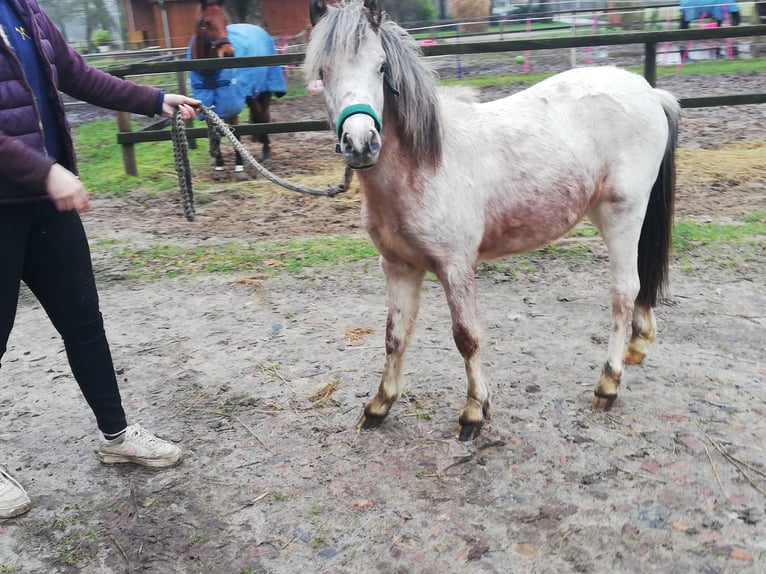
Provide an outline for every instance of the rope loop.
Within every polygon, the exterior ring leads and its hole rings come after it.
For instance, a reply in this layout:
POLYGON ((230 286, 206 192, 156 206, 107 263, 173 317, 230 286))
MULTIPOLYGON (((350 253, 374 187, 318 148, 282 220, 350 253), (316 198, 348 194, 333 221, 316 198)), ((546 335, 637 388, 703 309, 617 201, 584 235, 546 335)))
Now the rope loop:
MULTIPOLYGON (((260 174, 270 181, 288 190, 316 196, 334 197, 347 191, 350 187, 353 172, 350 167, 346 167, 343 181, 336 185, 325 188, 314 188, 292 183, 274 174, 259 163, 237 138, 232 130, 212 109, 200 104, 199 108, 203 114, 207 125, 209 142, 209 149, 211 157, 216 157, 220 150, 220 143, 221 137, 225 137, 247 162, 251 164, 260 174)), ((188 142, 185 130, 185 123, 179 109, 175 110, 171 124, 171 138, 173 145, 175 165, 184 212, 187 220, 194 221, 195 213, 191 172, 188 155, 188 142)))

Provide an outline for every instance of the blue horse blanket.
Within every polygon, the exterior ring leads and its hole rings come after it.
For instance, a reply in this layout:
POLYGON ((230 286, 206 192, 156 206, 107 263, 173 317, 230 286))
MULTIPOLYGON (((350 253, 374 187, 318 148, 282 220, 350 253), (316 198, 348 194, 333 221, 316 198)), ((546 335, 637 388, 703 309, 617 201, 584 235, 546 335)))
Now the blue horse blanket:
POLYGON ((726 14, 740 11, 740 7, 737 5, 736 0, 680 0, 680 7, 683 20, 689 22, 701 18, 704 14, 719 22, 724 20, 724 9, 726 14))
MULTIPOLYGON (((256 67, 213 70, 211 74, 204 74, 198 71, 190 71, 189 76, 193 96, 208 107, 212 107, 220 118, 230 119, 236 116, 242 111, 247 97, 256 96, 265 91, 272 91, 277 98, 283 96, 286 92, 285 74, 281 66, 256 67)), ((262 27, 249 24, 229 24, 226 29, 236 57, 274 55, 276 51, 274 40, 262 27)), ((193 37, 186 55, 191 60, 191 47, 195 39, 193 37)))

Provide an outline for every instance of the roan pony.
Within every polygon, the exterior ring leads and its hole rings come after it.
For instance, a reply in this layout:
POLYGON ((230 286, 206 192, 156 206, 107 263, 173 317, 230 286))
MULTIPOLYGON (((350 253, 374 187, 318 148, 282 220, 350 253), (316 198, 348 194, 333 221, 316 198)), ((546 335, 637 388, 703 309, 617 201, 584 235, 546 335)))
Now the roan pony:
MULTIPOLYGON (((280 97, 286 93, 286 83, 283 69, 279 66, 258 67, 195 71, 189 72, 193 94, 225 121, 234 126, 238 124, 238 115, 246 104, 249 109, 250 123, 270 123, 270 104, 273 96, 280 97)), ((191 40, 188 55, 190 59, 214 58, 240 56, 263 56, 276 54, 275 43, 269 34, 261 27, 249 24, 227 24, 227 17, 223 7, 223 0, 201 0, 200 5, 201 12, 196 24, 195 33, 191 40)), ((270 141, 268 133, 257 137, 263 145, 262 155, 264 160, 270 159, 270 141)), ((235 178, 246 179, 242 158, 237 151, 235 161, 235 178)), ((215 176, 220 177, 224 170, 224 160, 219 150, 215 158, 215 176)))
POLYGON ((596 386, 593 407, 609 409, 616 398, 624 363, 639 363, 657 334, 653 309, 662 295, 668 275, 674 193, 674 156, 680 108, 675 96, 652 87, 640 76, 613 67, 581 68, 561 73, 517 94, 480 104, 464 88, 440 89, 422 59, 416 43, 400 26, 386 18, 375 0, 346 0, 334 5, 312 0, 310 12, 314 26, 306 54, 305 71, 307 81, 322 80, 327 109, 346 163, 355 169, 363 190, 363 218, 368 232, 380 253, 388 291, 385 366, 376 396, 365 406, 359 429, 378 427, 401 394, 403 356, 414 327, 425 272, 433 272, 443 286, 451 314, 454 341, 464 360, 468 383, 466 403, 459 416, 458 439, 473 439, 490 415, 489 387, 482 372, 475 278, 478 261, 529 251, 563 236, 586 215, 599 230, 608 249, 611 274, 611 310, 613 322, 606 359, 596 386), (632 321, 632 335, 625 351, 628 329, 632 321))

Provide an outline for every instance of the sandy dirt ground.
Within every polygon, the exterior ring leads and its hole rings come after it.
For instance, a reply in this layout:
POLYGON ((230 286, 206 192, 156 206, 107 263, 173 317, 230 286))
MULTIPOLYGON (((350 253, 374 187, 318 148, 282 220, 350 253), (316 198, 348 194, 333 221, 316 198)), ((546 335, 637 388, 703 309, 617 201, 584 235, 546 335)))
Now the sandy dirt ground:
MULTIPOLYGON (((98 199, 84 219, 92 241, 105 321, 129 418, 184 446, 188 454, 182 466, 162 472, 100 465, 93 452, 97 445, 94 421, 69 371, 61 342, 36 301, 25 290, 0 376, 0 460, 27 489, 34 505, 27 516, 0 522, 0 573, 215 573, 228 574, 317 572, 444 573, 460 572, 545 573, 758 573, 766 571, 766 260, 763 244, 699 248, 673 262, 670 301, 658 310, 659 336, 644 364, 627 368, 616 407, 608 413, 591 411, 592 390, 605 356, 609 329, 607 266, 601 240, 585 240, 578 252, 550 251, 482 266, 479 275, 480 313, 484 327, 484 362, 493 393, 494 415, 477 440, 461 444, 453 436, 465 393, 463 363, 453 345, 445 300, 437 282, 425 283, 420 319, 406 362, 406 391, 380 430, 356 434, 355 424, 378 383, 384 356, 385 294, 383 277, 375 259, 278 275, 219 274, 146 281, 124 279, 125 263, 106 255, 99 245, 111 239, 143 244, 202 245, 234 240, 360 233, 358 189, 334 199, 312 198, 272 189, 223 183, 198 205, 195 222, 184 220, 175 191, 153 197, 138 192, 126 200, 98 199)), ((728 222, 765 209, 766 175, 701 184, 678 181, 678 218, 728 222)), ((733 142, 762 142, 766 137, 766 106, 684 111, 681 148, 715 149, 733 142)), ((268 166, 282 176, 308 174, 335 161, 330 133, 274 136, 274 157, 268 166)), ((659 84, 681 96, 762 90, 766 73, 715 78, 665 77, 659 84)), ((277 102, 274 120, 324 117, 319 97, 277 102)), ((481 97, 496 97, 501 88, 490 88, 481 97)))

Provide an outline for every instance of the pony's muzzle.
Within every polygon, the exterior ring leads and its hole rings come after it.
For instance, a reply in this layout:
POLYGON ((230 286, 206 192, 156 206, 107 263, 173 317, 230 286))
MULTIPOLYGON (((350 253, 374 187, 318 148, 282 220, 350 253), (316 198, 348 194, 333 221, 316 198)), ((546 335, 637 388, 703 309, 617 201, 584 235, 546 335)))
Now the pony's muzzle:
POLYGON ((377 113, 369 106, 365 104, 354 104, 343 109, 336 123, 339 144, 337 149, 343 154, 346 164, 353 169, 363 169, 371 167, 378 161, 381 147, 381 122, 377 113))
POLYGON ((340 150, 344 157, 346 164, 353 169, 363 169, 371 167, 378 161, 381 147, 381 140, 378 131, 370 128, 367 132, 361 135, 354 135, 349 132, 343 132, 340 144, 340 150))

